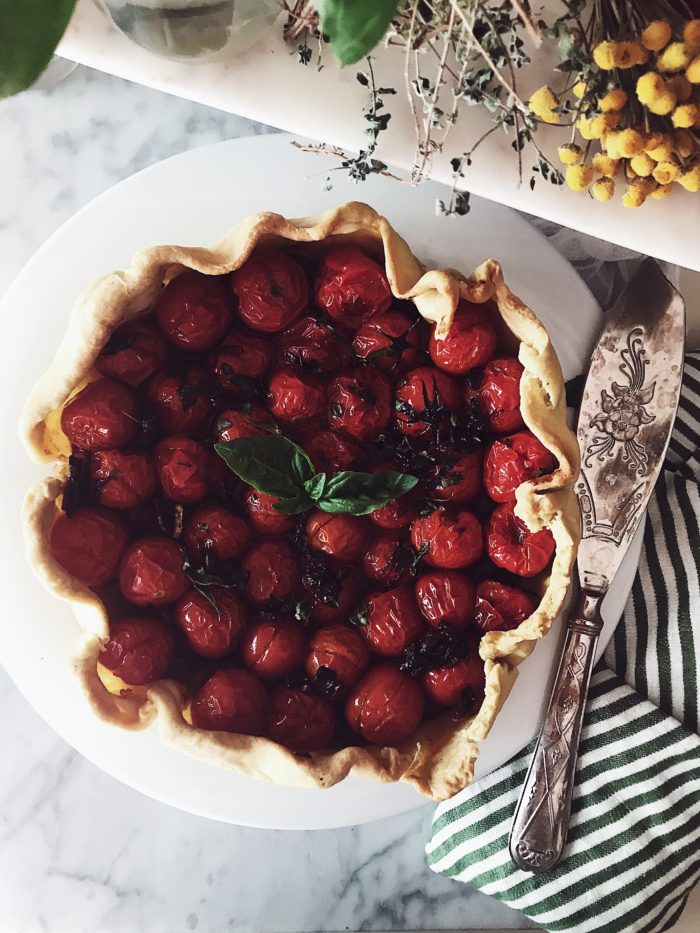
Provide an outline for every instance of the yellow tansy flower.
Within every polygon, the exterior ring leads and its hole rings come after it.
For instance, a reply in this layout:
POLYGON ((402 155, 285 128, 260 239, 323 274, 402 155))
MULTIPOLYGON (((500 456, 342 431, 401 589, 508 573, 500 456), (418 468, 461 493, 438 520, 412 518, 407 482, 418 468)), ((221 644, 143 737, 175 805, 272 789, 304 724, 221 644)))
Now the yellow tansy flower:
POLYGON ((684 40, 689 46, 700 46, 700 19, 694 19, 687 22, 685 25, 683 34, 684 40))
POLYGON ((690 192, 696 192, 700 191, 700 163, 698 163, 679 175, 678 182, 684 189, 690 192))
POLYGON ((620 120, 620 114, 616 112, 607 112, 591 118, 583 115, 577 120, 576 125, 582 137, 587 140, 598 139, 615 128, 620 120))
POLYGON ((674 162, 668 161, 663 161, 656 166, 652 174, 654 179, 662 186, 668 185, 677 179, 680 171, 679 167, 674 162))
POLYGON ((615 188, 614 182, 612 178, 603 176, 594 181, 590 189, 593 195, 597 200, 605 202, 610 200, 613 196, 615 188))
POLYGON ((697 55, 689 65, 685 73, 688 80, 693 84, 700 84, 700 55, 697 55))
POLYGON ((546 85, 536 90, 530 98, 528 103, 530 108, 533 113, 547 123, 555 124, 560 122, 561 118, 560 114, 552 111, 559 105, 559 101, 553 91, 546 85))
POLYGON ((672 30, 668 22, 661 20, 654 20, 646 27, 641 34, 641 42, 644 47, 651 51, 659 51, 669 42, 672 34, 672 30))
POLYGON ((639 154, 643 151, 645 141, 643 136, 638 130, 632 129, 626 129, 617 134, 616 139, 616 146, 621 156, 629 158, 639 154))
POLYGON ((582 191, 586 189, 593 179, 593 170, 591 166, 586 164, 568 166, 566 173, 566 181, 568 186, 575 191, 582 191))
POLYGON ((586 92, 587 88, 586 82, 579 80, 572 86, 572 94, 579 99, 583 98, 586 92))
POLYGON ((650 156, 643 152, 631 158, 630 163, 631 167, 637 176, 646 177, 650 176, 657 164, 650 156))
POLYGON ((598 44, 593 51, 593 58, 598 67, 604 70, 611 70, 615 68, 617 64, 616 60, 617 56, 617 43, 610 41, 605 41, 598 44))
POLYGON ((671 192, 673 187, 672 183, 659 185, 650 195, 653 199, 657 200, 661 200, 667 197, 671 192))
POLYGON ((673 125, 679 128, 686 128, 693 127, 700 112, 700 110, 697 105, 690 103, 686 103, 678 106, 674 111, 672 117, 673 125))
POLYGON ((612 158, 607 152, 602 152, 592 156, 592 163, 595 170, 601 175, 611 177, 615 176, 619 167, 619 159, 612 158))
POLYGON ((564 165, 575 165, 581 157, 582 153, 581 147, 572 143, 571 143, 560 146, 557 151, 559 159, 564 165))
POLYGON ((665 48, 663 52, 656 58, 656 65, 659 71, 666 72, 673 72, 682 70, 686 68, 690 62, 691 58, 688 49, 683 42, 673 42, 665 48))
POLYGON ((600 109, 604 112, 619 111, 624 108, 628 100, 628 96, 626 92, 619 88, 611 90, 603 97, 599 99, 599 103, 600 109))
POLYGON ((673 135, 673 142, 674 150, 683 158, 689 158, 695 151, 697 147, 693 135, 685 129, 677 129, 673 135))
POLYGON ((660 75, 653 71, 649 71, 639 77, 636 86, 636 94, 641 103, 648 104, 654 101, 667 92, 667 86, 666 82, 660 75))
POLYGON ((669 90, 674 93, 679 102, 687 101, 692 96, 692 85, 686 76, 682 74, 677 74, 670 78, 667 83, 669 90))
POLYGON ((677 103, 677 99, 675 95, 671 90, 667 90, 656 98, 651 102, 647 104, 648 109, 653 113, 659 115, 667 115, 673 111, 677 103))

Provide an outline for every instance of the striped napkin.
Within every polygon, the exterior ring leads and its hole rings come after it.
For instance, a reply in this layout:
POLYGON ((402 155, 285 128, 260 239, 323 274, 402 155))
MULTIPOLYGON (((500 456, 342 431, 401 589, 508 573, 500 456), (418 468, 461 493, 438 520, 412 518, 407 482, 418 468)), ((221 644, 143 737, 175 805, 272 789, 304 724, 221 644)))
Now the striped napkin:
POLYGON ((521 911, 547 930, 607 933, 659 933, 672 927, 682 912, 690 890, 700 877, 700 738, 698 734, 700 641, 700 353, 687 356, 679 414, 663 471, 650 502, 639 571, 619 626, 593 677, 582 737, 569 837, 561 864, 547 874, 535 875, 518 870, 509 858, 507 843, 511 820, 535 742, 509 763, 438 807, 426 851, 431 869, 470 884, 521 911))

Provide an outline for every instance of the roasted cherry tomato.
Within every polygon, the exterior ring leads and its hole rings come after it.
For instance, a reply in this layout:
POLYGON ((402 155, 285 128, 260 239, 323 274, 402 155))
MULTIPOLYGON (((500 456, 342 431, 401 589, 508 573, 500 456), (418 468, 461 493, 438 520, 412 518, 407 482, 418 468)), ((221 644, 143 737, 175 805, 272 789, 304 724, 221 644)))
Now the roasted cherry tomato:
POLYGON ((284 513, 274 508, 274 505, 280 501, 277 497, 267 495, 251 487, 247 491, 244 498, 244 503, 249 521, 257 533, 265 535, 281 535, 291 533, 295 525, 295 517, 284 513))
POLYGON ((192 351, 203 351, 211 348, 222 338, 230 323, 233 312, 233 303, 226 276, 206 275, 194 270, 187 270, 171 280, 159 294, 156 300, 154 311, 158 325, 168 341, 178 349, 192 351))
POLYGON ((319 510, 315 510, 310 513, 306 523, 306 534, 311 547, 343 562, 352 562, 363 553, 367 537, 367 526, 361 517, 342 513, 334 514, 319 510))
POLYGON ((458 382, 432 366, 424 366, 411 371, 399 381, 396 393, 396 424, 401 432, 411 438, 419 437, 432 431, 436 434, 452 412, 456 412, 461 406, 461 391, 458 382))
POLYGON ((332 429, 341 431, 360 441, 369 441, 374 439, 388 426, 391 419, 391 384, 386 375, 369 367, 359 367, 349 373, 339 376, 329 384, 327 393, 328 409, 328 420, 332 429))
POLYGON ((59 515, 50 531, 50 546, 53 557, 70 574, 88 586, 97 586, 106 582, 113 577, 128 540, 126 528, 118 515, 101 507, 77 508, 70 518, 64 514, 59 515))
POLYGON ((392 304, 393 298, 389 284, 383 269, 378 263, 356 247, 348 245, 332 248, 324 257, 319 268, 315 289, 316 304, 332 318, 348 328, 356 329, 376 313, 387 311, 392 304))
POLYGON ((549 450, 529 431, 522 431, 499 440, 495 440, 489 449, 484 462, 484 485, 487 493, 496 502, 514 501, 517 488, 525 481, 551 473, 556 465, 556 460, 549 450))
POLYGON ((486 364, 478 390, 479 403, 483 412, 488 416, 490 429, 495 433, 506 433, 516 431, 523 425, 523 421, 520 406, 520 382, 524 368, 516 358, 502 358, 493 360, 486 364))
POLYGON ((475 594, 474 585, 468 577, 460 572, 448 570, 433 570, 422 575, 415 584, 416 598, 420 611, 429 624, 435 627, 445 622, 455 629, 462 630, 468 627, 474 620, 474 600, 475 594))
POLYGON ((267 718, 268 733, 271 739, 297 752, 308 752, 322 749, 330 745, 337 725, 336 713, 330 702, 323 697, 294 688, 280 687, 274 693, 271 700, 267 718))
POLYGON ((332 603, 313 599, 318 594, 309 593, 314 603, 309 619, 315 624, 327 624, 343 622, 349 618, 360 588, 357 578, 351 570, 342 570, 338 576, 338 589, 337 598, 332 603))
MULTIPOLYGON (((368 517, 373 524, 387 531, 397 531, 407 527, 418 517, 419 505, 416 491, 412 491, 388 502, 384 505, 370 513, 368 517)), ((383 461, 372 468, 370 472, 382 471, 402 472, 402 467, 390 461, 383 461)))
POLYGON ((268 384, 269 410, 276 419, 286 424, 294 425, 302 422, 318 422, 323 416, 325 409, 325 391, 323 381, 316 375, 293 366, 288 365, 279 368, 271 376, 268 384))
POLYGON ((259 436, 267 434, 274 428, 274 422, 266 409, 259 405, 254 404, 245 406, 245 410, 227 409, 220 412, 214 422, 214 429, 215 437, 218 442, 226 442, 245 437, 259 436))
POLYGON ((169 352, 167 344, 152 317, 148 316, 129 321, 117 327, 95 361, 95 367, 103 376, 120 380, 133 387, 139 386, 165 363, 169 352))
POLYGON ((244 398, 248 395, 251 381, 263 379, 270 367, 273 355, 273 346, 267 338, 245 334, 238 329, 230 329, 219 346, 215 348, 208 360, 209 368, 217 382, 227 391, 244 398))
POLYGON ((231 274, 231 289, 238 299, 238 314, 242 321, 254 331, 270 334, 276 334, 288 328, 300 315, 308 305, 309 289, 305 272, 295 260, 276 249, 266 249, 255 252, 244 265, 231 274))
POLYGON ((159 480, 164 496, 169 499, 181 503, 191 503, 198 502, 207 494, 210 483, 210 468, 212 456, 205 446, 183 434, 165 437, 154 447, 154 456, 159 480))
POLYGON ((175 606, 175 619, 184 633, 193 651, 202 656, 212 658, 221 657, 231 652, 247 622, 247 614, 244 606, 231 589, 220 587, 208 587, 206 597, 202 592, 192 589, 179 599, 175 606))
POLYGON ((502 504, 493 511, 486 525, 486 544, 488 555, 494 564, 519 576, 532 577, 543 571, 553 556, 555 546, 554 538, 549 530, 530 531, 525 523, 515 515, 512 504, 502 504))
POLYGON ((510 586, 491 580, 484 580, 477 586, 474 624, 480 631, 485 632, 495 630, 505 631, 515 628, 535 611, 536 601, 532 595, 517 587, 510 586))
POLYGON ((345 705, 346 718, 351 728, 372 744, 393 745, 407 738, 420 725, 424 709, 424 697, 422 689, 416 681, 392 663, 381 663, 372 667, 354 687, 345 705))
POLYGON ((399 655, 424 631, 424 624, 417 608, 412 588, 407 586, 402 586, 385 592, 373 593, 367 598, 366 609, 366 624, 362 626, 361 630, 375 653, 390 657, 399 655))
POLYGON ((265 731, 265 720, 268 703, 267 691, 261 682, 249 671, 237 668, 229 668, 217 672, 204 683, 194 696, 191 707, 192 724, 197 728, 215 731, 224 731, 246 735, 261 736, 265 731))
POLYGON ((329 327, 309 316, 304 316, 278 339, 282 357, 286 363, 321 370, 330 373, 337 372, 352 365, 353 355, 347 342, 329 327))
POLYGON ((300 583, 300 571, 299 562, 291 546, 285 541, 275 539, 262 541, 251 548, 242 562, 242 566, 247 575, 245 586, 245 592, 249 601, 256 605, 263 606, 269 603, 285 601, 294 591, 300 583))
POLYGON ((484 663, 478 652, 478 638, 469 638, 469 651, 464 657, 447 666, 426 671, 423 676, 423 685, 426 695, 439 704, 449 707, 460 707, 466 712, 476 712, 484 698, 485 682, 484 663))
POLYGON ((190 366, 183 368, 162 370, 156 373, 148 383, 146 391, 147 397, 164 429, 170 432, 189 431, 198 427, 206 420, 212 411, 211 392, 212 388, 205 370, 195 366, 190 366))
POLYGON ((99 379, 89 384, 66 404, 61 415, 61 429, 74 446, 87 451, 98 451, 124 447, 130 444, 138 433, 140 424, 137 398, 133 390, 122 383, 107 379, 99 379))
POLYGON ((353 342, 353 346, 356 356, 386 371, 393 373, 402 372, 417 364, 420 335, 417 324, 406 315, 398 311, 390 310, 374 316, 356 332, 353 342))
POLYGON ((470 512, 466 510, 451 512, 438 508, 426 516, 418 518, 411 527, 411 536, 414 549, 420 552, 427 546, 423 559, 430 566, 448 569, 458 569, 470 566, 478 560, 483 551, 483 539, 481 525, 477 518, 470 512))
POLYGON ((365 640, 355 627, 345 624, 333 624, 317 629, 309 642, 305 665, 308 675, 314 677, 320 668, 324 667, 334 672, 338 682, 344 686, 352 686, 364 672, 369 664, 370 652, 365 640))
POLYGON ((122 594, 130 601, 138 605, 149 605, 160 606, 177 600, 189 589, 190 583, 183 570, 184 557, 182 549, 172 540, 164 537, 141 538, 129 546, 122 557, 119 569, 119 583, 122 594))
POLYGON ((144 453, 126 453, 116 449, 92 453, 89 465, 89 476, 92 487, 100 504, 114 509, 125 510, 142 504, 152 498, 156 483, 156 472, 151 455, 144 453))
POLYGON ((127 684, 135 686, 145 686, 164 676, 172 660, 174 653, 174 646, 172 636, 166 625, 160 620, 146 617, 126 617, 110 624, 110 637, 100 652, 99 662, 127 684))
POLYGON ((206 550, 210 550, 218 560, 230 560, 239 558, 246 550, 250 542, 251 537, 249 529, 243 520, 222 506, 216 505, 208 505, 197 508, 187 521, 184 538, 187 552, 200 562, 206 550))
POLYGON ((384 586, 395 586, 410 579, 413 560, 413 553, 408 544, 395 534, 379 534, 371 538, 368 544, 363 557, 363 570, 366 577, 374 583, 384 586))
POLYGON ((357 445, 331 430, 312 431, 309 441, 305 445, 306 452, 318 471, 332 474, 336 472, 352 469, 362 456, 362 449, 357 445))
POLYGON ((484 366, 495 355, 498 339, 493 319, 485 307, 462 300, 458 305, 454 319, 445 338, 437 338, 433 329, 429 344, 430 355, 436 366, 453 375, 463 375, 475 368, 484 366))
POLYGON ((246 629, 242 639, 240 652, 243 664, 263 680, 278 680, 302 665, 305 652, 305 639, 300 624, 286 617, 280 617, 255 621, 246 629))
POLYGON ((438 463, 426 486, 427 494, 429 498, 443 502, 459 503, 469 501, 478 495, 482 488, 482 468, 483 458, 480 450, 465 453, 461 453, 455 450, 448 450, 439 452, 438 463))

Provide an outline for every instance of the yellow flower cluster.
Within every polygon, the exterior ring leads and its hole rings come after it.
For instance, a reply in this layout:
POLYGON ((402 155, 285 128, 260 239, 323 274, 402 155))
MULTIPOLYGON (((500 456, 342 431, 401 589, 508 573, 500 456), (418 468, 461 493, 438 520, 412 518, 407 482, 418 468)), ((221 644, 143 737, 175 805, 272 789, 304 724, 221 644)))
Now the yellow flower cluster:
POLYGON ((554 110, 559 106, 559 102, 555 94, 547 85, 541 87, 533 93, 528 102, 528 106, 532 112, 546 123, 555 124, 559 123, 561 119, 560 114, 554 110))

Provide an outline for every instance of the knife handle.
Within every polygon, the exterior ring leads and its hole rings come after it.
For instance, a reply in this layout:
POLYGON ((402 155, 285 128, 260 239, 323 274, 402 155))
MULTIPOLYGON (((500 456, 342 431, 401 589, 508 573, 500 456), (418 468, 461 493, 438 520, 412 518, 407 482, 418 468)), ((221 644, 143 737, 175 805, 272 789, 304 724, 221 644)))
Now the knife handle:
POLYGON ((554 867, 561 857, 567 837, 579 743, 588 690, 595 658, 595 651, 602 624, 598 607, 600 596, 584 595, 578 612, 569 620, 564 648, 537 744, 514 815, 509 840, 509 854, 518 867, 525 871, 541 873, 554 867))

